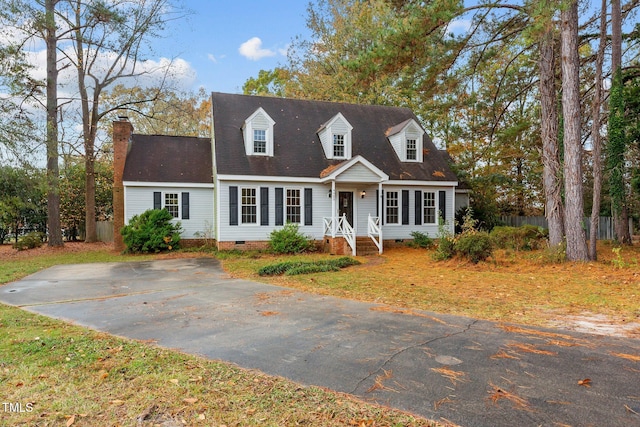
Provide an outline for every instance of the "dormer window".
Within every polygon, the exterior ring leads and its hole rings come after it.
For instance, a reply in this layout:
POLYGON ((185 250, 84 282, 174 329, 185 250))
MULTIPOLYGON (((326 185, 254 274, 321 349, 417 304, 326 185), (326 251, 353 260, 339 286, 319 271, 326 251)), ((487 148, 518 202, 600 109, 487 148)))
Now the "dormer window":
POLYGON ((345 156, 345 135, 339 134, 334 134, 333 137, 333 157, 336 158, 344 158, 345 156))
POLYGON ((418 123, 413 119, 409 119, 391 128, 387 132, 387 136, 393 147, 399 159, 403 162, 423 162, 423 137, 425 133, 418 123))
POLYGON ((352 156, 352 130, 353 128, 342 114, 338 113, 326 123, 321 126, 317 133, 319 137, 327 159, 344 159, 349 160, 352 156))
POLYGON ((411 160, 417 160, 417 146, 416 139, 406 139, 406 156, 408 161, 411 160))
POLYGON ((253 134, 254 132, 253 143, 253 154, 266 154, 267 150, 266 130, 262 129, 254 129, 253 134))
POLYGON ((261 106, 250 116, 246 119, 242 129, 244 138, 246 155, 251 156, 274 156, 274 128, 275 122, 266 112, 261 106))

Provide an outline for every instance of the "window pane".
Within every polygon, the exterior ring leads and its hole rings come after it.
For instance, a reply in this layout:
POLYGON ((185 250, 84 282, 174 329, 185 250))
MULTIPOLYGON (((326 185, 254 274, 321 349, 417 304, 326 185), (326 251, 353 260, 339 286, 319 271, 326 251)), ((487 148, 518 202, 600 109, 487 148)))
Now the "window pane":
POLYGON ((301 204, 300 189, 287 189, 286 208, 286 218, 287 222, 297 223, 301 223, 301 204))
POLYGON ((426 224, 432 224, 436 223, 436 215, 435 192, 424 192, 424 215, 423 222, 426 224))
POLYGON ((254 153, 266 153, 266 131, 264 130, 260 130, 254 129, 253 134, 254 132, 254 153))
POLYGON ((417 149, 416 140, 414 139, 407 139, 407 152, 406 150, 407 156, 407 160, 417 160, 417 149))
POLYGON ((165 208, 174 218, 178 218, 179 214, 178 195, 177 193, 165 193, 165 208))
POLYGON ((257 209, 256 188, 242 188, 242 194, 241 219, 243 224, 250 224, 257 223, 257 209))
POLYGON ((337 134, 333 134, 333 156, 336 157, 345 157, 345 148, 344 135, 337 134))
POLYGON ((395 224, 399 223, 399 205, 398 192, 386 192, 386 222, 389 224, 395 224))

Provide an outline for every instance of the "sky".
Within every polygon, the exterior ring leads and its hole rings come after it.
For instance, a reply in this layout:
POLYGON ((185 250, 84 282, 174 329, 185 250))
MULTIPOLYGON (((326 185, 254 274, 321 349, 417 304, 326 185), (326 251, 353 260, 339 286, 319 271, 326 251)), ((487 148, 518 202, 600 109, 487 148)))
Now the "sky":
POLYGON ((306 27, 306 12, 308 0, 276 0, 272 1, 256 0, 184 0, 184 6, 192 12, 185 18, 169 23, 166 38, 155 40, 154 45, 158 57, 175 58, 185 61, 184 67, 189 67, 185 72, 184 83, 187 89, 196 90, 203 86, 207 92, 241 93, 244 82, 251 77, 256 77, 261 69, 269 70, 286 63, 286 50, 296 36, 308 38, 310 33, 306 27))

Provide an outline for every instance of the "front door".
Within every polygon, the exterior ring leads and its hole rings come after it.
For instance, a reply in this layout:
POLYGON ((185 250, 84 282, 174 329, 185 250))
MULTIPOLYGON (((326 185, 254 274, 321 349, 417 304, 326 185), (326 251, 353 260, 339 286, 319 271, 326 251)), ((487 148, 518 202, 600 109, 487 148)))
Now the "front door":
POLYGON ((338 195, 338 213, 340 217, 346 215, 347 220, 352 227, 354 226, 353 215, 354 211, 353 202, 353 192, 340 191, 338 195))

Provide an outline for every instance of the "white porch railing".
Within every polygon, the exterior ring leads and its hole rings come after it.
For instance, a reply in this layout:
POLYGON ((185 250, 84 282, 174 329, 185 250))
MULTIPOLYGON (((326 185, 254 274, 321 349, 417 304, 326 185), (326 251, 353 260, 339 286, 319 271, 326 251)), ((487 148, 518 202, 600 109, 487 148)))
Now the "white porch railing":
POLYGON ((383 253, 383 245, 382 232, 380 224, 380 217, 373 217, 369 213, 368 220, 368 235, 376 245, 379 251, 379 255, 383 253))
POLYGON ((352 250, 352 255, 356 256, 356 238, 354 229, 347 220, 346 215, 341 216, 343 217, 323 217, 324 229, 324 234, 333 237, 344 237, 346 241, 352 250))

